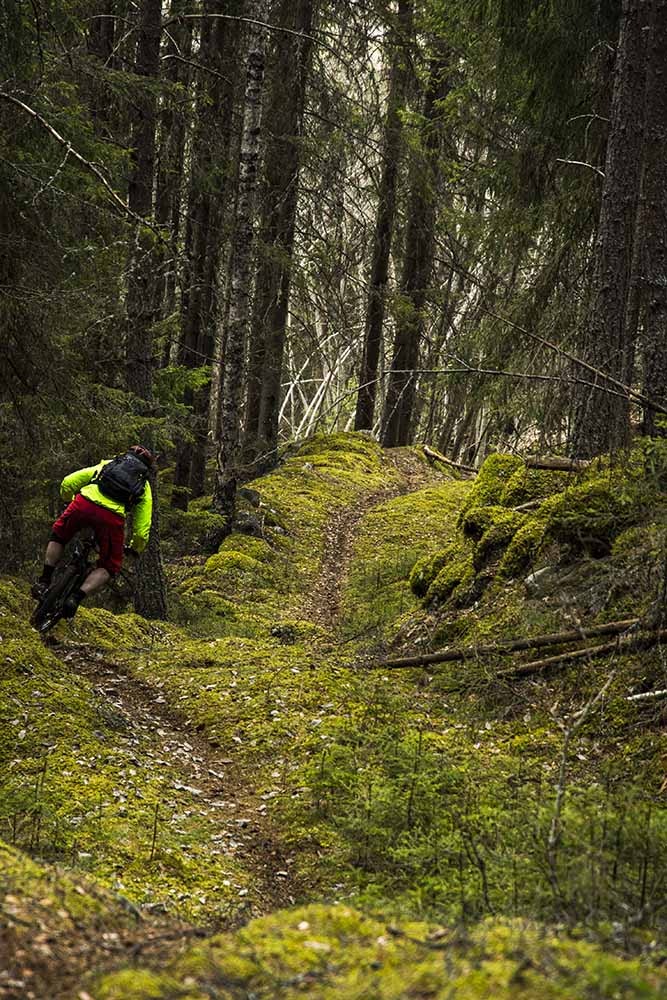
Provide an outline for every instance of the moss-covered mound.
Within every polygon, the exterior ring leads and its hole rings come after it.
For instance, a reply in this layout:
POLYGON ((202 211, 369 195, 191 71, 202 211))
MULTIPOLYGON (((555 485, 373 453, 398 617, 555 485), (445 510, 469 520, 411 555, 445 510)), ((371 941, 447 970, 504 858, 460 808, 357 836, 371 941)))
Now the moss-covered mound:
POLYGON ((667 974, 659 968, 614 957, 587 943, 559 935, 540 925, 516 920, 488 920, 466 933, 412 922, 389 926, 344 906, 313 906, 256 920, 235 934, 216 938, 183 956, 163 975, 131 970, 107 977, 93 990, 96 1000, 203 1000, 213 997, 231 1000, 241 997, 284 998, 312 997, 327 1000, 403 1000, 407 998, 486 1000, 585 1000, 659 998, 667 991, 667 974))
POLYGON ((459 526, 470 547, 462 559, 456 559, 452 547, 429 556, 429 562, 416 562, 411 575, 411 585, 415 594, 431 604, 447 600, 465 577, 467 587, 458 590, 459 603, 464 592, 472 602, 495 575, 500 581, 520 578, 547 561, 563 563, 582 558, 599 558, 609 555, 615 539, 631 525, 641 523, 647 510, 659 503, 661 483, 655 468, 655 457, 647 442, 640 442, 624 464, 615 468, 598 461, 579 474, 528 468, 516 456, 493 454, 485 461, 460 513, 459 526), (476 586, 472 586, 468 554, 472 557, 473 574, 481 574, 476 586), (441 577, 439 586, 432 586, 438 573, 441 577))

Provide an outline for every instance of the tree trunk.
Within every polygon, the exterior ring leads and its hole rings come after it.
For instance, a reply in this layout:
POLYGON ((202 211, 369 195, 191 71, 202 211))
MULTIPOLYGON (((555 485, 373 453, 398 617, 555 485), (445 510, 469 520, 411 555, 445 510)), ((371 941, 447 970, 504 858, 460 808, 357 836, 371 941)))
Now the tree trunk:
MULTIPOLYGON (((128 389, 141 400, 140 411, 148 414, 152 397, 153 327, 158 314, 158 264, 153 235, 137 225, 129 265, 126 301, 127 337, 126 357, 128 389)), ((128 188, 128 203, 131 211, 149 221, 152 217, 152 199, 155 169, 156 97, 147 87, 135 94, 132 136, 133 159, 128 188)), ((156 477, 152 476, 153 518, 149 544, 139 560, 134 602, 136 612, 148 618, 166 618, 166 584, 161 561, 158 526, 158 502, 156 477)), ((158 77, 161 27, 161 0, 144 0, 137 50, 136 75, 155 81, 158 77)))
MULTIPOLYGON (((667 402, 667 173, 665 169, 667 154, 667 0, 654 0, 651 10, 649 43, 648 47, 642 192, 645 276, 644 299, 646 307, 642 348, 644 368, 643 394, 663 405, 667 402)), ((656 412, 644 409, 643 432, 648 435, 656 434, 656 412)))
POLYGON ((213 501, 214 509, 225 518, 225 533, 231 532, 235 511, 236 486, 239 474, 240 452, 241 410, 245 381, 245 354, 250 314, 251 271, 258 162, 260 146, 260 128, 265 59, 267 0, 256 0, 250 7, 249 15, 250 23, 245 88, 235 229, 231 259, 230 292, 226 326, 223 337, 224 355, 221 359, 221 379, 219 433, 213 501))
MULTIPOLYGON (((644 50, 642 31, 644 0, 624 0, 614 76, 610 131, 608 141, 591 301, 580 351, 584 359, 625 383, 632 380, 633 346, 627 335, 625 322, 633 251, 633 245, 640 179, 645 77, 644 50)), ((588 388, 576 392, 573 425, 573 453, 580 457, 588 457, 624 446, 629 435, 629 414, 627 401, 603 392, 588 388)))
POLYGON ((253 463, 261 456, 263 460, 254 471, 261 472, 275 462, 286 325, 287 321, 302 142, 301 135, 306 86, 310 63, 313 0, 281 0, 277 19, 280 26, 301 34, 276 35, 267 70, 270 87, 264 118, 268 132, 265 156, 265 173, 260 234, 260 262, 257 277, 252 327, 244 444, 244 463, 253 463))
MULTIPOLYGON (((183 106, 183 92, 189 88, 191 70, 186 61, 190 58, 192 45, 192 20, 185 19, 170 25, 168 39, 163 57, 166 67, 164 74, 166 82, 171 86, 165 96, 163 109, 160 119, 160 141, 157 171, 155 217, 158 225, 168 229, 171 248, 171 259, 164 261, 164 271, 160 297, 160 312, 162 319, 172 315, 176 306, 177 266, 181 221, 181 210, 187 117, 183 106)), ((185 0, 172 0, 170 7, 170 22, 185 11, 185 0)), ((162 355, 169 357, 170 352, 168 344, 162 355)))
POLYGON ((416 381, 413 371, 418 365, 419 350, 423 324, 423 312, 433 264, 438 157, 441 141, 441 129, 437 120, 438 114, 437 102, 443 98, 449 87, 446 68, 442 57, 432 62, 424 101, 422 137, 423 154, 413 159, 401 290, 401 298, 394 342, 391 370, 389 375, 383 415, 381 436, 383 445, 387 447, 409 444, 411 433, 416 381))
POLYGON ((373 429, 378 369, 382 338, 385 304, 385 296, 395 221, 397 188, 402 139, 401 111, 404 105, 409 77, 409 60, 408 43, 412 36, 413 18, 412 0, 399 0, 398 17, 393 39, 382 156, 382 173, 379 190, 371 264, 369 291, 365 321, 364 346, 359 375, 359 386, 354 424, 355 430, 373 429))
MULTIPOLYGON (((198 59, 204 68, 199 73, 196 102, 197 119, 192 144, 185 249, 187 263, 181 309, 181 340, 178 363, 192 369, 210 364, 214 351, 214 329, 217 305, 216 286, 222 236, 220 231, 225 197, 228 190, 227 171, 234 104, 234 79, 239 46, 239 22, 214 15, 227 14, 234 17, 239 6, 236 0, 206 0, 198 59)), ((208 432, 209 386, 196 391, 185 389, 184 404, 193 408, 193 442, 182 442, 177 449, 172 505, 187 510, 189 499, 202 494, 208 432)))

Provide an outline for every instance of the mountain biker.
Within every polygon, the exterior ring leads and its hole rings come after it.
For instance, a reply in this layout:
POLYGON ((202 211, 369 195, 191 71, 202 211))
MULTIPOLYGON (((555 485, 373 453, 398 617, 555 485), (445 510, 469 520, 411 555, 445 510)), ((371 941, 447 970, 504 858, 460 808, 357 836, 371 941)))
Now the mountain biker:
POLYGON ((96 466, 80 469, 64 477, 59 492, 68 506, 53 524, 51 537, 46 549, 42 576, 32 585, 31 594, 37 600, 41 600, 50 586, 54 570, 62 555, 65 546, 78 531, 92 527, 99 550, 98 564, 84 580, 80 589, 66 599, 63 606, 64 617, 72 618, 83 600, 106 585, 120 571, 126 547, 136 555, 146 547, 150 533, 152 510, 152 494, 147 475, 157 459, 148 449, 140 445, 132 445, 126 453, 113 459, 103 460, 96 466), (130 509, 133 515, 130 545, 125 547, 125 518, 130 509))

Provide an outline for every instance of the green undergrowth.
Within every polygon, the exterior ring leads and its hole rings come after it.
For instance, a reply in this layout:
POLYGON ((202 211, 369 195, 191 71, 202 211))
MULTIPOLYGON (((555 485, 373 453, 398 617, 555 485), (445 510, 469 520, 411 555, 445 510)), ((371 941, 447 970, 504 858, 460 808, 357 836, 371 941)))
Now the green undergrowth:
MULTIPOLYGON (((140 740, 125 716, 106 701, 110 688, 100 692, 42 641, 27 623, 31 606, 25 594, 10 582, 0 584, 0 720, 0 836, 18 848, 44 860, 56 861, 88 874, 138 904, 153 904, 181 916, 209 920, 230 914, 239 905, 238 890, 246 884, 247 876, 221 852, 212 853, 217 828, 182 781, 174 765, 164 760, 160 737, 140 740)), ((166 634, 163 626, 153 626, 134 616, 115 616, 101 610, 84 611, 73 633, 105 653, 129 657, 166 634)))
MULTIPOLYGON (((614 950, 645 951, 664 930, 661 899, 666 874, 667 822, 660 806, 667 751, 662 703, 627 702, 628 693, 667 687, 667 670, 656 648, 548 672, 519 682, 495 676, 512 661, 502 656, 407 670, 380 668, 384 656, 487 643, 640 614, 661 589, 667 538, 662 453, 644 441, 621 468, 598 462, 579 475, 528 470, 515 456, 492 456, 472 483, 432 473, 415 452, 386 453, 362 434, 312 438, 271 474, 250 485, 263 537, 233 533, 214 554, 204 555, 194 530, 169 570, 178 599, 178 628, 84 608, 72 629, 58 632, 122 664, 177 709, 186 729, 199 731, 234 762, 236 780, 266 805, 274 843, 288 860, 303 900, 340 900, 340 908, 308 910, 299 922, 321 926, 328 950, 292 939, 288 913, 248 927, 249 938, 229 937, 204 945, 165 973, 132 970, 106 981, 95 998, 172 997, 283 995, 401 996, 400 961, 415 973, 414 995, 448 996, 430 963, 443 956, 427 948, 367 967, 356 937, 367 919, 352 913, 350 932, 326 931, 351 904, 396 921, 421 919, 469 929, 451 935, 450 973, 460 976, 460 996, 513 995, 526 982, 526 996, 631 996, 622 975, 640 976, 639 968, 525 922, 533 919, 588 935, 614 950), (356 522, 348 571, 335 580, 337 531, 356 522), (615 672, 601 698, 566 739, 567 728, 604 685, 613 666, 615 672), (588 993, 575 991, 564 948, 581 948, 569 954, 588 993), (474 942, 479 932, 496 942, 483 959, 474 942), (324 554, 331 579, 320 585, 324 554), (522 927, 527 944, 514 945, 522 927)), ((27 600, 13 584, 5 584, 0 601, 0 626, 9 679, 2 706, 9 780, 0 795, 0 833, 28 852, 88 871, 136 903, 158 903, 202 922, 235 918, 239 891, 253 891, 252 880, 216 842, 211 817, 173 779, 150 745, 130 747, 120 719, 106 713, 102 699, 26 628, 27 600), (161 818, 157 845, 151 845, 156 806, 161 818)), ((390 947, 410 948, 408 936, 396 933, 390 947)))
POLYGON ((342 605, 342 615, 346 635, 375 642, 391 637, 401 617, 413 611, 417 605, 410 587, 410 574, 415 563, 432 558, 432 553, 447 544, 448 559, 454 558, 461 547, 455 522, 460 507, 470 488, 467 482, 456 482, 449 480, 388 501, 372 509, 363 520, 356 538, 350 572, 345 582, 342 605))
POLYGON ((234 934, 218 937, 178 958, 163 975, 131 969, 105 978, 94 989, 95 1000, 203 1000, 213 996, 230 1000, 242 996, 291 999, 301 997, 389 1000, 460 997, 469 1000, 518 1000, 591 1000, 653 998, 664 996, 667 980, 664 971, 647 963, 610 956, 585 940, 573 940, 539 924, 509 919, 488 919, 466 932, 412 922, 389 926, 344 906, 312 906, 260 918, 234 934))
MULTIPOLYGON (((663 782, 667 745, 659 707, 627 702, 627 694, 666 685, 662 654, 654 649, 617 658, 615 678, 599 707, 570 740, 566 767, 568 796, 558 799, 563 735, 570 716, 597 695, 611 667, 603 660, 524 683, 498 682, 494 673, 512 661, 498 657, 435 666, 430 677, 420 670, 366 672, 364 659, 345 697, 321 723, 321 748, 300 771, 305 791, 277 805, 302 867, 324 894, 340 893, 386 912, 468 919, 507 909, 549 920, 559 915, 600 928, 608 920, 629 929, 628 913, 640 914, 657 904, 644 898, 662 880, 667 824, 654 804, 663 782), (555 822, 559 831, 555 850, 546 849, 555 822)), ((374 635, 409 653, 451 644, 476 645, 641 613, 659 590, 664 561, 665 534, 657 485, 634 459, 624 471, 593 467, 580 482, 565 473, 529 473, 512 457, 492 456, 477 483, 442 484, 380 505, 362 521, 343 597, 344 627, 354 636, 374 635), (553 564, 552 590, 532 596, 524 585, 525 566, 516 579, 498 571, 510 546, 538 523, 541 551, 553 564), (503 507, 503 497, 539 505, 520 512, 503 507), (606 556, 595 543, 606 538, 606 556), (408 584, 415 597, 405 599, 408 584)))

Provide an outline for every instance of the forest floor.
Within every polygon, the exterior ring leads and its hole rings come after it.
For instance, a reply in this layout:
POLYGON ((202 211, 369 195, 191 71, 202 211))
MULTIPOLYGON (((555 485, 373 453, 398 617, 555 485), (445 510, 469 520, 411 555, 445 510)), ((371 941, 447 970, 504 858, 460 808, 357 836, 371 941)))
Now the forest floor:
MULTIPOLYGON (((161 968, 197 939, 304 900, 308 891, 294 871, 293 859, 286 855, 264 798, 249 780, 248 772, 234 760, 235 743, 219 749, 168 702, 161 690, 132 675, 113 655, 88 645, 48 638, 47 643, 68 672, 86 678, 116 733, 117 746, 138 764, 167 768, 177 779, 176 785, 195 797, 198 810, 218 832, 220 847, 250 875, 253 898, 222 926, 202 928, 168 917, 159 906, 133 910, 134 925, 119 932, 86 934, 74 925, 70 934, 59 933, 56 939, 46 931, 35 947, 4 954, 0 940, 0 999, 5 1000, 57 1000, 74 995, 87 1000, 89 993, 75 988, 87 970, 105 971, 135 963, 151 968, 161 968)), ((332 515, 324 529, 324 548, 317 580, 303 603, 303 616, 333 634, 338 624, 342 593, 360 523, 377 506, 396 497, 411 493, 439 479, 414 452, 399 449, 386 453, 400 476, 396 484, 361 496, 332 515)), ((155 818, 155 836, 160 818, 158 808, 155 818)))

